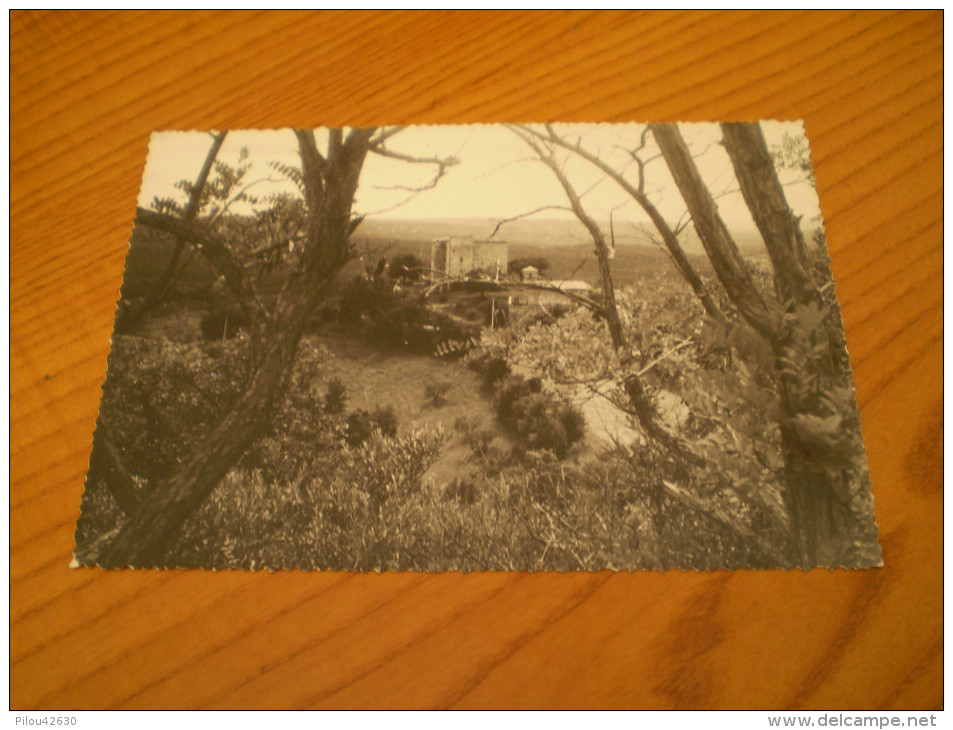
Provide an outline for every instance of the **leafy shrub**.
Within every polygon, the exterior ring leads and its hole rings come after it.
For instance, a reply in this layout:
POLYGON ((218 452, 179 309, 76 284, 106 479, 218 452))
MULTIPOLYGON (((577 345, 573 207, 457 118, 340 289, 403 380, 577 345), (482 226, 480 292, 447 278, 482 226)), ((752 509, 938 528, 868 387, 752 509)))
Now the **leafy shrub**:
POLYGON ((445 498, 449 500, 455 500, 467 505, 471 505, 476 501, 477 491, 472 479, 468 476, 456 477, 446 489, 444 493, 445 498))
POLYGON ((346 441, 349 446, 354 447, 360 446, 363 443, 370 437, 373 431, 373 422, 370 413, 364 410, 357 410, 348 415, 346 427, 346 441))
POLYGON ((385 347, 396 349, 405 349, 416 352, 430 352, 436 343, 433 330, 426 329, 432 326, 430 313, 423 305, 399 300, 389 308, 378 312, 373 315, 368 334, 372 342, 385 347))
POLYGON ((502 424, 515 434, 526 447, 533 450, 549 450, 561 458, 567 454, 570 447, 584 437, 585 421, 581 413, 570 406, 559 402, 550 394, 543 392, 541 381, 537 378, 526 380, 520 376, 510 375, 500 387, 497 403, 497 414, 502 424))
POLYGON ((560 457, 565 456, 571 444, 562 418, 564 411, 555 404, 549 397, 541 393, 535 393, 519 399, 514 430, 527 447, 533 450, 548 450, 560 457))
POLYGON ((489 391, 498 383, 504 379, 510 374, 511 370, 509 365, 504 358, 496 357, 491 357, 485 361, 480 369, 482 376, 482 385, 485 390, 489 391))
POLYGON ((445 405, 448 402, 446 396, 451 388, 451 383, 447 382, 431 382, 426 385, 424 395, 425 401, 431 406, 435 408, 445 405))
POLYGON ((393 406, 388 405, 386 406, 379 406, 375 408, 371 415, 374 426, 380 430, 383 436, 391 438, 396 436, 397 432, 398 421, 396 413, 393 406))
POLYGON ((568 443, 571 444, 581 441, 585 435, 586 422, 585 418, 581 412, 573 408, 566 408, 560 415, 561 422, 566 432, 568 443))
POLYGON ((272 430, 252 445, 240 463, 248 469, 261 471, 266 479, 289 480, 307 463, 314 452, 334 448, 342 439, 341 427, 333 417, 324 410, 320 397, 310 385, 321 378, 329 356, 326 349, 305 339, 299 345, 297 356, 292 370, 290 386, 285 399, 278 407, 272 420, 272 430))
POLYGON ((420 271, 424 266, 420 259, 415 255, 410 253, 396 255, 390 262, 389 273, 395 278, 404 281, 409 281, 414 282, 420 280, 420 271))
POLYGON ((514 426, 518 416, 518 410, 517 405, 519 400, 532 394, 541 392, 542 384, 540 378, 533 378, 529 380, 517 375, 510 375, 500 385, 496 407, 498 417, 505 426, 514 426))
POLYGON ((335 414, 343 412, 347 399, 346 388, 342 382, 337 378, 333 378, 329 381, 324 398, 324 409, 326 413, 335 414))
POLYGON ((244 384, 247 341, 241 337, 213 343, 175 343, 163 338, 152 339, 117 335, 113 339, 101 408, 101 417, 108 424, 123 455, 133 473, 150 481, 166 477, 193 447, 195 443, 238 397, 244 384))
POLYGON ((343 287, 339 297, 337 317, 339 321, 347 325, 355 325, 360 323, 365 316, 374 318, 398 305, 400 301, 394 294, 387 282, 382 279, 371 279, 361 276, 356 276, 343 287))
POLYGON ((394 438, 397 433, 398 420, 393 406, 377 406, 372 412, 360 409, 349 414, 346 425, 345 438, 347 444, 352 447, 358 447, 367 441, 372 435, 375 429, 379 429, 383 437, 394 438))
POLYGON ((368 278, 358 276, 343 286, 338 299, 336 318, 341 326, 364 335, 373 345, 388 349, 396 349, 423 354, 431 354, 439 344, 452 341, 466 342, 479 333, 479 325, 468 327, 452 318, 430 310, 424 303, 409 300, 394 292, 390 281, 385 278, 368 278))

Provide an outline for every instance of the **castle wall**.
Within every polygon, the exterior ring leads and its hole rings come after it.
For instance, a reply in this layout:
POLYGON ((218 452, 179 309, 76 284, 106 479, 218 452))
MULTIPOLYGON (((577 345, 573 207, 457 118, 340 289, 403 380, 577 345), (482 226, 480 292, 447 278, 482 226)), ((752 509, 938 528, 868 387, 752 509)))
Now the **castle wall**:
POLYGON ((500 275, 505 275, 507 271, 508 257, 508 246, 506 242, 476 241, 473 245, 473 269, 482 269, 490 275, 495 276, 498 266, 500 275))
POLYGON ((452 278, 462 277, 476 269, 481 269, 493 277, 498 270, 501 275, 507 273, 508 255, 508 246, 507 242, 485 241, 474 241, 470 238, 444 238, 433 241, 431 252, 431 269, 436 272, 442 272, 452 278))

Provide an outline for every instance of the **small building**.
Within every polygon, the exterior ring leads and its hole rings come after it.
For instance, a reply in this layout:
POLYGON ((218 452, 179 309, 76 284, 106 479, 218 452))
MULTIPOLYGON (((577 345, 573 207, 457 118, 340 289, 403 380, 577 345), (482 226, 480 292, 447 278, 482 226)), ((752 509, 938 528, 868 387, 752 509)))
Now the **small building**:
POLYGON ((435 239, 432 245, 430 270, 435 277, 441 274, 449 278, 461 278, 474 271, 481 271, 493 278, 507 275, 508 253, 508 243, 503 241, 473 240, 472 236, 465 237, 451 237, 435 239))
POLYGON ((535 281, 539 279, 539 269, 534 266, 530 265, 523 268, 520 273, 522 281, 535 281))

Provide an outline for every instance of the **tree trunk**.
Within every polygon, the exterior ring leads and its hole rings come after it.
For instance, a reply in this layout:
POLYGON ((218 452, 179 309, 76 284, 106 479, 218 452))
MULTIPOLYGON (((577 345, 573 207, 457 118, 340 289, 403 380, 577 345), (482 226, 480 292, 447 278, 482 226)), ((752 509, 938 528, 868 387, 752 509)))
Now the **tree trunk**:
POLYGON ((753 328, 765 337, 771 337, 776 329, 776 318, 769 313, 762 293, 757 287, 737 246, 720 216, 715 202, 697 170, 688 148, 674 124, 651 124, 650 128, 689 211, 699 237, 718 278, 725 288, 731 300, 753 328))
POLYGON ((725 148, 731 160, 744 199, 764 242, 772 263, 778 295, 782 302, 792 300, 799 303, 820 302, 820 297, 805 268, 806 262, 803 257, 804 247, 798 219, 788 205, 760 126, 752 123, 722 123, 722 128, 725 148))
POLYGON ((756 124, 723 125, 725 143, 745 199, 762 234, 775 271, 775 285, 787 315, 777 317, 759 296, 752 295, 753 283, 682 138, 674 125, 653 125, 653 131, 719 278, 743 315, 769 343, 774 354, 783 416, 779 425, 784 463, 784 491, 798 553, 796 563, 804 568, 842 565, 844 553, 858 534, 857 509, 852 510, 850 503, 863 493, 867 478, 857 415, 849 378, 832 354, 830 338, 837 329, 829 310, 819 321, 801 318, 809 306, 821 306, 820 297, 801 264, 798 221, 788 207, 760 129, 756 124))
POLYGON ((131 475, 125 467, 121 455, 113 440, 109 429, 101 413, 100 415, 94 439, 94 447, 92 451, 87 479, 88 484, 100 479, 125 514, 132 514, 140 503, 140 494, 131 475))

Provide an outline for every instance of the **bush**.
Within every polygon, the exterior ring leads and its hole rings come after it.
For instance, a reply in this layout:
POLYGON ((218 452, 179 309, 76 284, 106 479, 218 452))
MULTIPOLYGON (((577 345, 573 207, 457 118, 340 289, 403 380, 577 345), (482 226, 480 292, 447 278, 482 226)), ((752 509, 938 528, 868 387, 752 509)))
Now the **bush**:
POLYGON ((560 417, 561 413, 549 398, 541 393, 535 393, 518 400, 517 418, 515 424, 515 431, 523 442, 532 450, 549 450, 560 457, 565 456, 569 446, 568 435, 560 417))
POLYGON ((482 371, 482 384, 484 389, 489 391, 499 382, 506 378, 511 372, 509 365, 503 358, 490 358, 484 365, 482 371))
POLYGON ((497 402, 497 414, 501 422, 506 426, 511 427, 515 425, 517 418, 517 404, 519 400, 534 393, 539 393, 543 387, 539 378, 527 380, 517 375, 510 375, 501 383, 497 402))
POLYGON ((427 327, 432 327, 430 313, 423 305, 399 301, 389 309, 376 313, 372 318, 372 322, 368 333, 373 343, 395 349, 408 349, 415 352, 430 352, 436 344, 435 332, 427 327))
POLYGON ((364 410, 358 410, 348 415, 345 436, 347 444, 352 447, 360 446, 363 443, 370 437, 373 431, 373 422, 370 413, 364 410))
POLYGON ((586 423, 585 418, 581 412, 573 408, 565 408, 560 417, 562 424, 566 431, 567 439, 570 445, 578 442, 582 440, 585 434, 586 423))
POLYGON ((395 437, 397 433, 398 420, 393 406, 388 405, 383 407, 377 406, 371 415, 372 421, 375 427, 381 430, 382 434, 386 437, 395 437))
POLYGON ((456 477, 443 493, 448 500, 458 501, 467 505, 471 505, 476 501, 477 493, 475 486, 471 478, 466 476, 461 477, 456 477))
POLYGON ((503 425, 531 450, 550 450, 560 458, 567 454, 570 447, 582 439, 585 428, 585 417, 571 406, 558 402, 550 395, 542 391, 542 382, 537 378, 528 380, 516 375, 509 375, 501 386, 497 402, 497 415, 503 425))
POLYGON ((343 286, 338 298, 336 319, 343 328, 361 333, 373 344, 383 348, 396 349, 430 355, 439 344, 452 341, 465 342, 479 333, 479 326, 468 327, 451 318, 433 311, 421 302, 409 300, 393 291, 390 280, 383 278, 369 280, 359 275, 343 286))
POLYGON ((369 280, 361 276, 356 276, 344 286, 339 297, 337 318, 344 324, 349 325, 359 324, 365 316, 374 319, 400 304, 400 299, 396 297, 387 282, 381 279, 369 280))
POLYGON ((318 454, 309 471, 300 470, 291 480, 268 480, 258 470, 232 469, 208 500, 183 526, 168 563, 183 567, 226 568, 309 568, 363 570, 386 569, 433 569, 430 556, 419 546, 418 527, 430 512, 430 500, 421 495, 421 477, 439 455, 442 433, 425 429, 394 440, 375 435, 359 448, 330 450, 318 454))
POLYGON ((436 383, 428 383, 425 388, 424 397, 426 402, 430 405, 435 408, 445 405, 448 402, 446 396, 451 388, 451 383, 447 382, 438 382, 436 383))
POLYGON ((420 259, 414 254, 407 253, 398 255, 393 258, 390 263, 389 273, 395 278, 403 281, 417 282, 420 278, 420 271, 424 266, 420 259))
POLYGON ((326 393, 324 397, 324 409, 326 413, 335 414, 343 412, 347 400, 346 389, 343 383, 337 378, 332 378, 328 384, 326 393))
POLYGON ((100 412, 119 442, 124 458, 134 473, 150 481, 165 478, 191 449, 195 443, 238 397, 244 384, 247 343, 242 337, 223 342, 183 344, 161 338, 155 339, 116 335, 113 339, 100 412))
POLYGON ((366 442, 372 435, 375 429, 379 429, 383 437, 394 438, 397 433, 398 420, 393 406, 377 406, 372 412, 360 409, 349 414, 346 425, 345 438, 347 444, 352 447, 356 447, 366 442))

